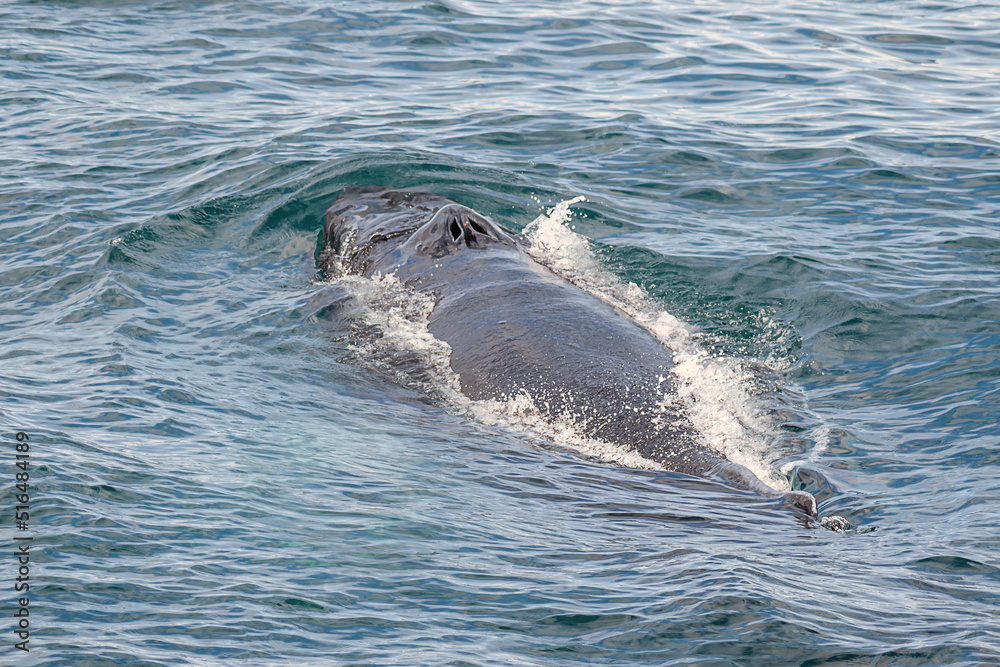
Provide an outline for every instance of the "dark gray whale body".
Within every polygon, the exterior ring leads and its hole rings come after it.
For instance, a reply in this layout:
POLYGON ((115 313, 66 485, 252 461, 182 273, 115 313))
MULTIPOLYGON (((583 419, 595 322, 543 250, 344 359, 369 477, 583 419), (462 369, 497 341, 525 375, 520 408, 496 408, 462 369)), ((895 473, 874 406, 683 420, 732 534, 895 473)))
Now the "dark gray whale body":
POLYGON ((429 332, 451 346, 450 366, 460 378, 462 393, 474 400, 506 400, 525 393, 545 419, 568 419, 589 436, 627 448, 671 470, 707 478, 719 478, 732 486, 770 496, 781 496, 811 517, 816 515, 815 499, 805 492, 781 493, 764 484, 751 471, 700 445, 682 410, 669 405, 674 392, 672 352, 646 330, 612 306, 588 294, 527 256, 523 240, 468 208, 432 193, 406 190, 347 189, 326 212, 325 245, 319 266, 328 276, 336 269, 363 276, 395 273, 401 283, 434 295, 437 303, 429 317, 429 332))

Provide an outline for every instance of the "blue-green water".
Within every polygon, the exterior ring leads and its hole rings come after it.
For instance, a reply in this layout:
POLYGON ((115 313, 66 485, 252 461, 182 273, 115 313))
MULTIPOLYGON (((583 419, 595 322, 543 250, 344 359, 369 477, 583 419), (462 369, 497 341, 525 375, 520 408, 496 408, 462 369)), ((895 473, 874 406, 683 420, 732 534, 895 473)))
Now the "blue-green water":
POLYGON ((0 566, 4 665, 419 665, 979 665, 1000 663, 1000 362, 1000 88, 1000 5, 905 1, 741 3, 448 1, 18 2, 0 2, 0 405, 4 550, 14 551, 14 432, 31 435, 31 652, 14 650, 14 558, 0 566), (425 186, 518 229, 560 201, 583 195, 573 220, 607 270, 642 287, 659 307, 697 328, 698 344, 758 379, 745 389, 761 411, 770 462, 861 530, 838 533, 805 527, 776 505, 670 473, 608 465, 474 419, 365 362, 328 315, 349 297, 339 285, 315 283, 315 256, 325 207, 348 185, 425 186))

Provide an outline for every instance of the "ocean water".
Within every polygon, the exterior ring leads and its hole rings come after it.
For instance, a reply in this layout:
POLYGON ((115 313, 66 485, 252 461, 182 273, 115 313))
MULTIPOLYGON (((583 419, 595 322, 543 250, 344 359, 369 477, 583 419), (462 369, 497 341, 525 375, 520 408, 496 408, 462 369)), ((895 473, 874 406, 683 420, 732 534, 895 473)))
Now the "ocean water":
POLYGON ((31 536, 30 652, 16 649, 15 557, 0 565, 2 663, 16 665, 1000 665, 1000 113, 1000 5, 914 1, 643 2, 438 0, 6 1, 0 7, 0 498, 5 554, 31 536), (775 502, 633 462, 533 423, 528 413, 448 400, 440 347, 426 336, 426 301, 379 281, 324 280, 315 273, 325 207, 351 185, 420 186, 467 204, 509 228, 533 231, 535 255, 603 298, 612 299, 678 349, 685 397, 707 439, 783 485, 816 493, 823 516, 843 516, 851 526, 840 532, 805 523, 775 502), (15 436, 30 437, 30 522, 16 528, 15 436))

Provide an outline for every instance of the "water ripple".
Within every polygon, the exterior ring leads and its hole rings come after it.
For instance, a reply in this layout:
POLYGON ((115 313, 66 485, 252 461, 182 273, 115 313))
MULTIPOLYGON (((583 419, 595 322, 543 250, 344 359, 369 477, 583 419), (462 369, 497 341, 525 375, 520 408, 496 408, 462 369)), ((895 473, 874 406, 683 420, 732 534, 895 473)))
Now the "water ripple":
MULTIPOLYGON (((31 664, 517 664, 968 665, 1000 662, 996 615, 1000 370, 997 207, 1000 202, 996 6, 908 1, 861 4, 831 0, 768 5, 584 1, 560 5, 470 0, 344 2, 24 1, 0 5, 0 141, 0 322, 0 421, 32 435, 32 525, 37 545, 31 664), (572 221, 606 267, 697 328, 699 344, 745 369, 767 414, 772 459, 797 487, 814 491, 824 514, 842 514, 861 529, 841 534, 805 529, 775 503, 674 474, 603 466, 532 438, 478 425, 354 358, 349 294, 314 279, 323 210, 350 185, 428 186, 518 230, 557 201, 585 194, 572 221)), ((13 507, 14 489, 4 484, 0 501, 13 507)))

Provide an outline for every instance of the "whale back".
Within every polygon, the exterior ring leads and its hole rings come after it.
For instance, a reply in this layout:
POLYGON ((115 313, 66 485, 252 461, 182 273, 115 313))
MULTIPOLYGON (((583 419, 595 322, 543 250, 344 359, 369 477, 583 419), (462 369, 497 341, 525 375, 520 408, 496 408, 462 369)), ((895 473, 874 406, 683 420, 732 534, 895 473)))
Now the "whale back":
MULTIPOLYGON (((434 296, 436 302, 427 322, 431 334, 450 345, 450 366, 459 378, 462 392, 472 400, 527 400, 545 420, 570 424, 581 433, 635 452, 674 471, 705 477, 716 477, 734 485, 766 495, 780 495, 744 467, 731 462, 702 442, 690 423, 674 382, 672 351, 621 311, 584 291, 529 257, 524 240, 470 209, 437 195, 413 191, 348 192, 328 209, 326 231, 328 252, 335 247, 346 270, 363 275, 394 273, 406 285, 434 296)), ((809 494, 794 492, 783 495, 806 513, 815 516, 815 502, 809 494)))

